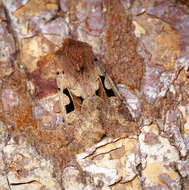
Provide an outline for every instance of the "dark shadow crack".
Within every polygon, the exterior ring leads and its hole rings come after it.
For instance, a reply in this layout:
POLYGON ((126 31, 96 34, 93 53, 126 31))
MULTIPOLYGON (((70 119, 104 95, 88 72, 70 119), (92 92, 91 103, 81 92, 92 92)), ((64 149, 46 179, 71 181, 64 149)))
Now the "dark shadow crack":
POLYGON ((10 183, 11 186, 14 186, 23 185, 35 183, 39 183, 39 182, 35 180, 30 180, 32 181, 24 182, 14 183, 10 183))

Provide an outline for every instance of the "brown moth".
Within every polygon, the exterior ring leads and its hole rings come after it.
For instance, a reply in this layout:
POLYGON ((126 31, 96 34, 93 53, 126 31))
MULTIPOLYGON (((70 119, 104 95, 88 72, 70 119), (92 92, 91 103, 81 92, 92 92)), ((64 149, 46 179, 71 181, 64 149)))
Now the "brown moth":
POLYGON ((114 138, 121 137, 125 137, 131 135, 135 135, 139 132, 136 124, 132 119, 132 117, 126 105, 122 103, 122 98, 118 91, 116 86, 109 76, 106 72, 102 64, 98 62, 93 53, 91 46, 84 42, 78 41, 69 38, 64 41, 62 46, 54 55, 54 60, 57 71, 57 83, 59 90, 59 99, 62 115, 67 126, 68 131, 72 131, 70 139, 72 139, 69 143, 70 149, 77 152, 80 152, 100 141, 105 136, 109 136, 114 138))
MULTIPOLYGON (((0 116, 0 120, 13 127, 9 129, 16 140, 18 135, 26 137, 29 142, 36 147, 37 151, 45 157, 52 160, 56 167, 56 171, 61 177, 61 168, 66 166, 74 157, 75 155, 84 151, 98 142, 106 136, 114 138, 125 137, 138 134, 138 123, 133 121, 132 117, 126 105, 123 103, 122 98, 118 91, 116 86, 104 69, 103 64, 96 60, 91 47, 86 43, 67 38, 64 42, 61 48, 52 54, 41 57, 37 64, 37 69, 26 75, 19 71, 13 73, 7 81, 3 84, 2 91, 6 91, 7 88, 14 90, 20 100, 20 104, 16 105, 13 110, 8 111, 4 110, 0 116), (56 111, 45 111, 45 115, 39 121, 34 115, 36 107, 40 107, 48 105, 47 101, 52 97, 56 97, 55 101, 58 106, 56 111), (56 117, 65 122, 52 122, 47 128, 43 121, 48 121, 48 119, 56 117), (34 86, 32 93, 26 88, 26 80, 30 80, 34 86), (43 105, 38 103, 43 101, 43 105)), ((42 112, 38 113, 38 118, 42 112)))

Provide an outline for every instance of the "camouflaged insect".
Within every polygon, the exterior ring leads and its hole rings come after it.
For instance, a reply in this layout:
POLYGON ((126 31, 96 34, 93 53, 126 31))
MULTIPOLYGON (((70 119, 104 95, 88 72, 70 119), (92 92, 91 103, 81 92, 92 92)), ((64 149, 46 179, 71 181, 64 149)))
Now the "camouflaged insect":
POLYGON ((121 95, 119 93, 115 85, 105 70, 102 64, 95 57, 90 46, 87 43, 67 38, 64 42, 63 45, 54 55, 54 59, 57 70, 57 83, 60 90, 59 93, 59 101, 61 106, 62 116, 64 117, 66 125, 73 129, 72 140, 69 145, 73 151, 80 152, 98 142, 105 136, 109 136, 114 138, 127 136, 137 134, 138 130, 136 124, 132 119, 131 115, 125 104, 123 104, 121 95), (72 111, 68 110, 68 106, 72 106, 72 111))

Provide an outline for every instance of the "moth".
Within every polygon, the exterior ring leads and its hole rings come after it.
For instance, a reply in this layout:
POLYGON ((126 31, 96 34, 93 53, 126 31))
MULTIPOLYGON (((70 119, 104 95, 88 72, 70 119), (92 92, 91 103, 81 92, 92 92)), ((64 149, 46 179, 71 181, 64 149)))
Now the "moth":
MULTIPOLYGON (((13 127, 9 129, 11 135, 18 139, 19 136, 27 138, 28 142, 32 144, 40 154, 47 158, 52 160, 56 168, 57 175, 61 177, 61 168, 66 166, 77 154, 83 152, 97 143, 105 137, 118 138, 126 137, 139 134, 138 123, 134 121, 127 107, 123 102, 122 98, 116 86, 107 72, 103 64, 94 55, 91 46, 84 42, 68 38, 64 40, 61 48, 51 54, 41 57, 37 64, 37 69, 26 75, 22 72, 18 71, 13 73, 8 80, 4 82, 3 89, 13 89, 19 97, 20 102, 11 112, 1 112, 0 117, 1 121, 13 127), (40 101, 46 106, 48 100, 55 96, 55 102, 58 102, 59 108, 55 113, 51 110, 45 111, 45 116, 38 120, 35 116, 33 111, 37 108, 40 101), (55 122, 50 120, 50 126, 46 127, 43 122, 49 121, 49 118, 56 118, 60 118, 65 122, 55 122), (34 85, 34 92, 27 89, 25 84, 29 79, 34 85)), ((39 110, 37 117, 39 117, 43 114, 43 110, 39 110)))
POLYGON ((122 98, 116 86, 106 71, 104 66, 94 55, 91 46, 86 43, 69 38, 67 38, 60 49, 55 52, 53 59, 56 66, 56 72, 57 76, 56 79, 59 90, 59 100, 62 116, 69 131, 71 136, 69 144, 71 150, 78 152, 82 151, 96 143, 106 136, 115 138, 138 134, 138 128, 136 122, 134 122, 130 113, 127 107, 123 102, 122 98))

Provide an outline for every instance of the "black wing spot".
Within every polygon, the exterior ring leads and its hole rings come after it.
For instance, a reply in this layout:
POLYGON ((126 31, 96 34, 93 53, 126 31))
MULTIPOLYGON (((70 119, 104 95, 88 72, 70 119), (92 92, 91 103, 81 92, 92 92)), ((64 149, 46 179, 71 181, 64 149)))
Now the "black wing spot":
MULTIPOLYGON (((101 81, 105 90, 107 96, 110 97, 115 96, 115 95, 112 89, 108 89, 106 88, 104 83, 105 81, 105 77, 104 76, 100 76, 101 81)), ((97 91, 96 93, 98 93, 97 91)))
POLYGON ((74 111, 75 108, 74 107, 73 101, 69 92, 67 88, 63 90, 63 93, 69 97, 70 103, 69 104, 65 106, 66 110, 66 113, 70 113, 70 112, 74 111))

